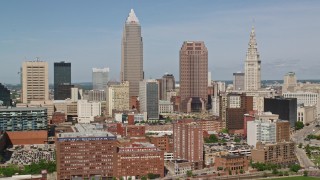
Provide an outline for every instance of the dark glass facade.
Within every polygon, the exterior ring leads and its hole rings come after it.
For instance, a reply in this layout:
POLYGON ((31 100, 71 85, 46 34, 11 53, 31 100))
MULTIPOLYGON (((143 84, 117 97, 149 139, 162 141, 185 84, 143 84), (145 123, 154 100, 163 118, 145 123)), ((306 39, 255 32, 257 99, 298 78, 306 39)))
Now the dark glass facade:
POLYGON ((12 102, 10 96, 10 90, 7 89, 4 85, 0 83, 0 101, 1 101, 4 103, 1 105, 6 106, 11 106, 12 104, 12 102))
MULTIPOLYGON (((61 62, 55 62, 54 65, 54 99, 57 100, 63 100, 67 99, 64 97, 69 97, 70 99, 70 92, 65 91, 65 88, 69 86, 71 86, 71 63, 61 62), (59 86, 61 85, 68 85, 66 86, 59 86)), ((70 90, 71 92, 71 89, 70 90)))
POLYGON ((273 114, 277 114, 279 115, 279 119, 286 120, 288 120, 290 123, 290 127, 292 127, 293 128, 297 119, 297 99, 295 98, 289 98, 277 97, 275 98, 265 98, 264 101, 264 110, 265 112, 269 111, 273 113, 273 114))
POLYGON ((159 88, 157 82, 148 82, 147 85, 147 92, 146 90, 147 96, 147 111, 148 119, 159 119, 159 88))

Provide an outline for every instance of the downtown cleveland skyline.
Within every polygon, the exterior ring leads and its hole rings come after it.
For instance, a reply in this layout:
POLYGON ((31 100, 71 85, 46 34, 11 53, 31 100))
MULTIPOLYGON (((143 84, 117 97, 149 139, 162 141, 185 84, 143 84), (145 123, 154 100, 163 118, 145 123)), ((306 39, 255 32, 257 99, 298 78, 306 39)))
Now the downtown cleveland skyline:
POLYGON ((110 67, 110 80, 120 80, 121 50, 121 38, 124 22, 130 9, 134 8, 141 24, 143 43, 144 68, 145 78, 158 78, 167 72, 175 75, 179 80, 179 51, 183 41, 204 41, 208 49, 208 70, 212 72, 212 79, 217 80, 231 80, 233 72, 244 71, 244 64, 251 27, 255 25, 258 46, 262 63, 262 80, 269 79, 283 79, 284 74, 290 71, 296 72, 298 79, 318 79, 317 65, 319 65, 317 47, 319 27, 316 20, 320 12, 316 1, 298 2, 299 1, 281 2, 271 1, 258 3, 250 1, 228 3, 220 1, 215 2, 207 1, 200 4, 195 3, 178 1, 172 2, 168 1, 151 3, 146 1, 114 3, 98 1, 94 3, 75 1, 50 3, 37 1, 20 2, 16 1, 1 2, 0 10, 2 26, 2 32, 0 36, 0 61, 6 65, 1 67, 0 76, 3 82, 10 84, 19 83, 20 79, 17 73, 23 61, 39 59, 49 63, 49 82, 53 83, 53 62, 64 61, 72 63, 72 82, 91 82, 91 71, 93 67, 110 67))

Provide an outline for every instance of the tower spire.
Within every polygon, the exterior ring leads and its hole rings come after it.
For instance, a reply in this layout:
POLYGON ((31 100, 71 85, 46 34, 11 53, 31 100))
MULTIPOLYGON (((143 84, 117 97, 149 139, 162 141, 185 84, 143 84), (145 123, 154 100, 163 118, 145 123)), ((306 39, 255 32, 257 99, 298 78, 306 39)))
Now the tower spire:
POLYGON ((134 10, 132 8, 127 18, 126 23, 135 23, 139 24, 139 21, 136 15, 135 14, 134 10))

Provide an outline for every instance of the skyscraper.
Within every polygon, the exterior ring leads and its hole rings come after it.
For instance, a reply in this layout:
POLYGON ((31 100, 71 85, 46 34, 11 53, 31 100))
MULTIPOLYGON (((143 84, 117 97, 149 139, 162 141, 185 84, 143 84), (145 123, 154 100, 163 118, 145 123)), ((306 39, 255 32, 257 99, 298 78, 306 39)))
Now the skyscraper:
POLYGON ((233 90, 244 90, 244 73, 240 72, 235 72, 237 73, 233 73, 234 78, 233 81, 233 90))
POLYGON ((106 90, 109 79, 109 68, 101 68, 103 69, 97 68, 93 68, 92 71, 92 78, 93 90, 106 90))
POLYGON ((59 62, 55 62, 54 65, 54 99, 57 100, 63 100, 67 98, 70 98, 72 84, 71 86, 71 63, 67 63, 63 61, 59 62))
POLYGON ((121 74, 121 82, 129 81, 129 97, 135 96, 139 96, 139 82, 143 80, 143 43, 141 35, 141 27, 139 21, 134 12, 132 8, 125 23, 122 40, 122 51, 121 74))
POLYGON ((45 101, 49 99, 49 94, 48 73, 48 64, 47 62, 39 61, 26 61, 28 62, 23 62, 22 67, 22 102, 24 103, 28 103, 31 101, 45 101))
POLYGON ((139 86, 140 92, 139 91, 140 104, 140 111, 143 112, 147 112, 148 119, 159 119, 159 84, 157 80, 153 80, 152 79, 148 80, 145 80, 140 82, 140 88, 139 86))
POLYGON ((259 54, 257 49, 257 45, 255 31, 254 27, 252 27, 252 32, 251 30, 249 45, 246 57, 245 66, 245 90, 248 91, 253 91, 257 90, 261 88, 261 63, 259 54))
POLYGON ((182 46, 180 53, 180 85, 181 107, 181 111, 186 112, 200 112, 205 110, 207 99, 208 74, 208 52, 204 42, 200 41, 185 41, 182 46))
POLYGON ((295 90, 296 85, 297 87, 297 81, 296 74, 293 72, 288 72, 284 77, 284 82, 282 88, 282 93, 290 92, 294 92, 295 90))
POLYGON ((167 99, 167 92, 169 92, 175 89, 175 79, 173 75, 174 74, 169 74, 165 73, 167 74, 163 75, 161 82, 161 88, 160 99, 163 100, 169 100, 171 99, 167 99))

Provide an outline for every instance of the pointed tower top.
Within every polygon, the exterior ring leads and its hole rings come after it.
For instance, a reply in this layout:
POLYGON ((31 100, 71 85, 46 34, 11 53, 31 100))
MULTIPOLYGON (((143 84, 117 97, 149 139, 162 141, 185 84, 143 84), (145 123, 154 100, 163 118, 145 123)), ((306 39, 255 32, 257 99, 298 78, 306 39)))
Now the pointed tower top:
POLYGON ((131 9, 131 10, 126 21, 126 23, 135 23, 139 24, 139 21, 135 14, 135 13, 133 9, 131 9))
POLYGON ((256 48, 257 44, 256 40, 255 29, 253 25, 252 28, 250 35, 249 48, 252 47, 252 48, 256 48))

